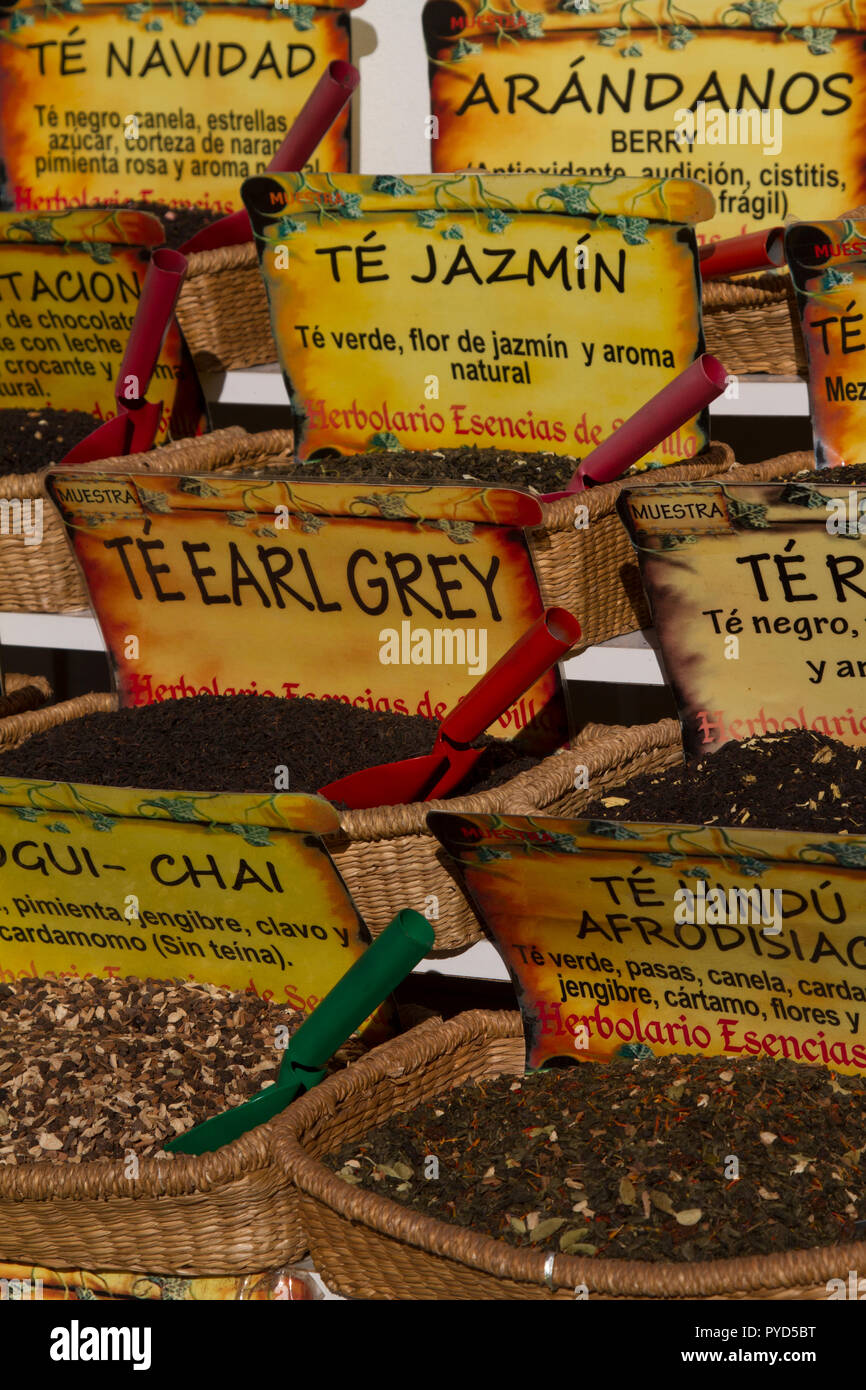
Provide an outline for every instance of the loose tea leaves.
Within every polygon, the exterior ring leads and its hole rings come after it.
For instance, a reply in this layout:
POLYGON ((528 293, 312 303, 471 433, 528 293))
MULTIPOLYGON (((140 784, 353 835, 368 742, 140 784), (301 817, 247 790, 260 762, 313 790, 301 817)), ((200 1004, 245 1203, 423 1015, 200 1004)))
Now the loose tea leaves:
POLYGON ((499 1238, 510 1244, 603 1258, 691 1261, 798 1250, 854 1240, 856 1221, 866 1214, 862 1157, 866 1142, 866 1078, 838 1078, 830 1070, 785 1061, 671 1056, 634 1061, 622 1059, 466 1084, 408 1112, 394 1115, 377 1129, 322 1160, 343 1179, 452 1224, 499 1238))
POLYGON ((28 684, 0 697, 0 719, 4 719, 21 713, 39 708, 47 702, 49 696, 41 685, 28 684))
POLYGON ((25 979, 0 985, 0 1165, 40 1161, 77 1164, 92 1159, 121 1159, 128 1151, 145 1158, 161 1151, 164 1141, 252 1097, 265 1086, 275 1082, 284 1051, 276 1043, 285 1041, 302 1023, 302 1015, 248 993, 231 992, 202 982, 75 979, 25 979))
POLYGON ((822 831, 842 834, 866 831, 866 806, 862 797, 866 754, 822 734, 801 730, 725 743, 719 750, 693 764, 641 776, 593 801, 582 814, 588 817, 635 822, 674 823, 822 831))
POLYGON ((825 484, 842 482, 849 483, 853 486, 866 483, 866 463, 853 465, 843 465, 832 468, 805 471, 796 475, 793 479, 780 479, 776 481, 792 482, 796 483, 809 482, 821 487, 825 484))
POLYGON ((178 250, 199 231, 219 220, 226 215, 223 211, 195 206, 187 207, 174 207, 161 202, 151 202, 144 200, 129 200, 121 206, 126 210, 135 210, 152 213, 162 221, 166 246, 178 250))
MULTIPOLYGON (((259 695, 203 696, 162 701, 153 705, 84 717, 39 733, 15 749, 0 755, 0 776, 193 791, 274 792, 276 766, 288 768, 288 791, 310 793, 354 771, 432 751, 439 723, 428 718, 356 708, 334 700, 287 699, 259 695)), ((536 759, 523 755, 513 744, 485 736, 485 752, 461 790, 494 785, 535 764, 536 759)))
POLYGON ((579 464, 577 458, 546 452, 519 452, 489 448, 466 447, 461 449, 406 451, 373 451, 352 456, 319 458, 292 465, 292 475, 353 481, 440 482, 451 481, 516 486, 541 494, 562 489, 571 478, 579 464))
POLYGON ((78 444, 98 427, 103 421, 87 412, 75 410, 30 410, 15 408, 0 410, 0 477, 16 473, 29 474, 59 463, 74 445, 78 444))

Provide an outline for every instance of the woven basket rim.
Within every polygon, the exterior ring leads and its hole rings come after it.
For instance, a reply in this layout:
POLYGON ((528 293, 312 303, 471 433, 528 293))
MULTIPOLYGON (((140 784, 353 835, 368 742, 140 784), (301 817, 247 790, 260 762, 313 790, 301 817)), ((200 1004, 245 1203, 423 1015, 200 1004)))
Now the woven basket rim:
POLYGON ((128 1159, 92 1160, 77 1164, 57 1164, 35 1160, 16 1165, 0 1163, 0 1201, 73 1201, 119 1198, 148 1199, 155 1197, 170 1198, 213 1191, 269 1164, 272 1121, 257 1126, 239 1138, 213 1152, 201 1155, 170 1155, 138 1158, 138 1176, 134 1178, 123 1175, 128 1159))
POLYGON ((427 835, 427 815, 432 811, 444 811, 456 814, 518 814, 532 810, 540 813, 552 800, 573 788, 573 753, 585 752, 590 773, 607 766, 616 753, 638 753, 681 740, 681 730, 678 720, 667 718, 648 725, 626 726, 588 725, 566 746, 542 759, 533 767, 516 774, 496 788, 446 799, 439 799, 342 813, 340 830, 324 837, 326 842, 346 836, 353 840, 380 840, 414 834, 427 835))
MULTIPOLYGON (((170 441, 145 452, 123 456, 109 456, 104 459, 95 460, 89 464, 75 464, 74 469, 99 469, 103 467, 128 465, 135 460, 149 460, 155 457, 162 458, 181 448, 195 447, 199 449, 206 440, 216 443, 233 438, 238 441, 248 433, 239 426, 228 426, 223 429, 192 437, 170 441)), ((42 495, 47 474, 64 466, 55 462, 39 469, 23 473, 11 472, 0 477, 0 496, 22 495, 18 490, 11 494, 8 489, 34 483, 33 496, 42 495)), ((94 429, 98 427, 99 422, 95 420, 94 429)))
POLYGON ((786 453, 754 464, 742 465, 736 464, 726 481, 733 483, 753 481, 772 481, 775 475, 783 480, 800 471, 821 472, 817 468, 814 450, 801 450, 786 453))
POLYGON ((250 240, 245 242, 188 253, 187 258, 188 265, 186 281, 208 274, 218 273, 226 269, 231 270, 254 265, 257 260, 257 253, 254 241, 250 240))
MULTIPOLYGON (((269 1121, 213 1154, 198 1157, 179 1155, 170 1159, 140 1158, 138 1179, 123 1177, 124 1160, 91 1160, 84 1163, 58 1165, 36 1161, 17 1165, 0 1165, 0 1200, 60 1200, 87 1197, 176 1195, 208 1190, 264 1163, 274 1121, 269 1121)), ((573 759, 578 754, 592 772, 610 766, 627 755, 680 742, 681 735, 678 720, 666 719, 651 725, 629 727, 588 725, 568 750, 563 750, 505 785, 512 788, 519 782, 532 785, 542 767, 556 775, 556 789, 564 791, 573 785, 573 759)), ((433 809, 459 810, 479 801, 477 797, 414 804, 424 818, 433 809)), ((77 705, 84 704, 86 714, 94 697, 88 694, 46 709, 56 711, 61 709, 75 717, 77 705)), ((37 711, 11 717, 7 722, 32 720, 37 711)), ((380 1047, 369 1054, 370 1058, 381 1051, 380 1047)), ((99 697, 111 701, 111 694, 99 697)), ((357 1065, 366 1065, 366 1056, 357 1065)), ((386 808, 401 811, 408 808, 386 808)))
MULTIPOLYGON (((370 841, 398 838, 408 833, 427 834, 427 814, 435 809, 460 814, 517 814, 531 810, 543 811, 544 806, 573 787, 573 756, 580 753, 591 773, 618 761, 617 755, 630 756, 681 741, 679 721, 669 717, 649 725, 629 726, 587 725, 570 744, 492 790, 444 800, 434 800, 344 813, 339 830, 322 835, 326 844, 341 840, 370 841)), ((41 732, 40 723, 47 729, 95 713, 111 712, 119 707, 117 692, 97 692, 7 717, 1 722, 5 734, 32 737, 41 732)))
POLYGON ((542 504, 543 518, 542 527, 552 530, 568 528, 573 524, 573 507, 578 499, 587 509, 590 523, 612 513, 623 490, 636 487, 647 488, 660 484, 693 481, 696 470, 700 469, 699 481, 710 481, 718 475, 724 482, 765 481, 775 474, 788 477, 792 472, 816 470, 815 450, 792 451, 754 464, 738 464, 732 447, 723 442, 712 441, 705 452, 694 459, 618 479, 590 489, 571 498, 542 504))
POLYGON ((503 1241, 436 1219, 378 1194, 351 1186, 305 1151, 303 1140, 306 1130, 318 1135, 329 1119, 370 1083, 418 1070, 435 1057, 477 1041, 522 1037, 521 1014, 472 1010, 445 1022, 436 1018, 379 1047, 301 1098, 275 1122, 273 1157, 301 1193, 315 1198, 355 1225, 361 1224, 400 1243, 501 1278, 544 1285, 551 1289, 584 1286, 591 1292, 623 1296, 696 1297, 788 1289, 827 1281, 844 1262, 853 1269, 866 1259, 866 1241, 791 1252, 695 1262, 655 1262, 586 1258, 517 1249, 503 1241))
POLYGON ((46 704, 35 709, 8 716, 2 720, 2 730, 7 740, 18 736, 23 740, 51 728, 58 727, 74 719, 94 713, 114 711, 118 706, 115 692, 92 692, 53 704, 46 704))
MULTIPOLYGON (((233 449, 243 445, 254 453, 267 449, 276 457, 293 446, 294 435, 292 430, 271 430, 252 434, 240 426, 229 426, 203 434, 170 441, 147 451, 95 460, 90 464, 75 465, 76 470, 86 469, 119 471, 125 469, 133 472, 139 469, 159 471, 159 465, 174 462, 178 455, 190 455, 185 461, 193 470, 203 462, 220 461, 223 453, 230 455, 233 449)), ((52 464, 36 471, 25 473, 8 473, 0 477, 0 498, 43 497, 46 475, 62 465, 52 464)))
POLYGON ((619 496, 626 487, 650 487, 663 482, 686 482, 693 479, 695 472, 700 470, 701 480, 710 478, 716 473, 727 473, 736 463, 734 451, 727 443, 711 440, 704 451, 696 457, 659 468, 625 476, 554 502, 542 502, 542 518, 540 528, 553 530, 570 529, 574 523, 574 509, 576 504, 586 506, 589 524, 614 512, 619 496))
MULTIPOLYGON (((30 675, 14 672, 7 672, 5 678, 6 696, 21 692, 32 687, 40 691, 46 702, 53 697, 53 688, 47 678, 41 675, 30 675)), ((14 715, 3 716, 4 720, 18 717, 14 715)))
MULTIPOLYGON (((533 809, 540 810, 573 786, 573 754, 584 756, 591 774, 617 760, 617 755, 635 754, 680 741, 681 733, 678 721, 670 717, 653 724, 629 727, 588 724, 570 744, 492 790, 458 797, 343 813, 340 829, 323 835, 324 842, 385 840, 413 833, 420 836, 427 833, 427 814, 435 809, 460 814, 517 814, 533 809)), ((46 729, 93 713, 110 712, 119 707, 117 692, 97 692, 5 718, 2 729, 10 736, 36 736, 42 724, 46 729)))
POLYGON ((790 304, 793 293, 793 285, 787 267, 780 267, 778 272, 769 271, 737 277, 722 277, 702 282, 702 305, 705 313, 734 312, 744 308, 769 308, 776 304, 785 305, 790 304))

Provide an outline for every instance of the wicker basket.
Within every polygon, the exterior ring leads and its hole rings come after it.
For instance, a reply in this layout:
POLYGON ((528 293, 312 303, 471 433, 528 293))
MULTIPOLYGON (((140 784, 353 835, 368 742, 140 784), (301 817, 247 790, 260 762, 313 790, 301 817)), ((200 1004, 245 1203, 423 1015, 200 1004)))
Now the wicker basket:
MULTIPOLYGON (((765 373, 808 377, 808 365, 796 295, 790 274, 786 271, 702 282, 703 321, 707 351, 718 356, 732 374, 765 373)), ((866 214, 866 207, 858 207, 839 214, 841 218, 862 219, 866 214)))
POLYGON ((471 1011, 444 1023, 433 1019, 379 1048, 304 1096, 275 1122, 274 1156, 298 1189, 301 1219, 317 1271, 332 1290, 350 1297, 409 1300, 574 1299, 576 1289, 591 1300, 826 1299, 828 1278, 843 1278, 866 1262, 866 1242, 787 1254, 691 1263, 625 1261, 577 1257, 512 1247, 505 1242, 433 1218, 346 1182, 320 1162, 321 1157, 355 1141, 394 1114, 432 1100, 472 1078, 524 1074, 525 1050, 520 1014, 471 1011))
POLYGON ((624 486, 651 487, 660 482, 695 481, 728 472, 735 464, 733 452, 726 444, 711 444, 706 453, 691 461, 630 476, 551 503, 542 503, 542 525, 527 533, 544 604, 566 607, 581 620, 581 638, 575 652, 650 625, 650 618, 632 545, 615 509, 624 486), (587 507, 588 525, 575 529, 575 505, 587 507))
MULTIPOLYGON (((8 474, 0 479, 0 499, 43 499, 43 536, 39 546, 27 546, 25 536, 6 535, 0 547, 0 611, 76 613, 89 608, 88 597, 62 521, 44 491, 45 470, 27 474, 8 474)), ((194 439, 181 440, 145 453, 104 459, 93 466, 103 469, 139 469, 165 473, 229 473, 270 466, 293 448, 293 434, 289 431, 273 431, 252 435, 236 426, 194 439)))
POLYGON ((718 356, 731 374, 764 373, 807 376, 807 360, 794 289, 789 274, 769 273, 757 276, 706 281, 703 286, 703 320, 707 351, 718 356))
POLYGON ((251 242, 189 254, 187 274, 176 310, 177 318, 197 369, 201 371, 225 371, 276 362, 279 354, 272 334, 267 297, 258 267, 255 245, 251 242))
MULTIPOLYGON (((344 812, 340 830, 324 839, 360 913, 374 936, 380 933, 398 911, 408 906, 424 911, 431 895, 438 900, 438 917, 433 919, 437 951, 459 950, 485 938, 481 923, 436 840, 427 829, 426 817, 431 808, 466 813, 526 814, 543 810, 553 815, 578 813, 589 795, 573 788, 576 766, 587 765, 594 792, 641 772, 657 770, 679 757, 679 725, 670 720, 659 724, 627 730, 595 725, 585 727, 569 749, 561 751, 492 790, 450 799, 344 812)), ((622 606, 615 575, 608 604, 598 579, 582 612, 564 561, 554 564, 556 543, 569 544, 562 531, 549 529, 545 571, 540 564, 545 602, 573 608, 589 628, 590 641, 603 641, 622 606)), ((587 505, 597 509, 595 559, 598 572, 609 553, 622 553, 622 565, 634 563, 630 546, 613 508, 618 483, 587 492, 587 505)), ((8 735, 17 742, 54 723, 98 710, 117 708, 116 695, 87 696, 7 721, 8 735), (83 701, 101 702, 87 707, 83 701)), ((730 472, 739 481, 759 481, 778 476, 788 476, 814 465, 814 455, 799 452, 730 472)), ((633 611, 615 631, 627 631, 648 621, 648 615, 633 611)), ((570 520, 574 505, 565 503, 570 520)))
MULTIPOLYGON (((262 1126, 213 1156, 142 1161, 138 1180, 123 1177, 123 1163, 72 1166, 28 1165, 0 1170, 0 1257, 61 1268, 117 1269, 177 1275, 231 1274, 281 1265, 300 1257, 306 1247, 291 1181, 267 1162, 273 1125, 262 1126)), ((638 772, 659 770, 680 757, 679 727, 672 719, 644 730, 590 728, 571 752, 557 755, 498 791, 443 802, 346 814, 341 846, 329 845, 359 907, 374 932, 381 930, 399 908, 412 901, 411 852, 402 856, 393 874, 388 869, 395 841, 377 839, 375 831, 411 822, 419 839, 427 812, 435 806, 467 811, 500 809, 517 814, 535 809, 538 798, 559 792, 563 814, 577 807, 588 793, 573 791, 573 766, 587 764, 595 791, 638 772), (381 912, 381 898, 386 892, 396 905, 381 912)), ((442 911, 440 946, 466 945, 468 936, 458 923, 468 916, 473 939, 481 939, 482 931, 456 884, 433 855, 432 837, 425 835, 418 861, 420 902, 430 892, 441 890, 443 904, 454 898, 454 906, 442 911), (425 869, 444 879, 422 880, 425 869)), ((80 716, 116 708, 116 695, 93 694, 17 717, 6 746, 15 746, 42 729, 80 716)))
POLYGON ((89 714, 110 712, 118 708, 118 697, 112 693, 93 692, 88 694, 9 717, 0 721, 0 752, 6 752, 19 746, 32 736, 89 714))
POLYGON ((660 482, 692 482, 727 473, 737 465, 732 450, 725 444, 711 444, 706 452, 693 460, 631 476, 552 503, 541 503, 542 519, 540 525, 526 532, 544 604, 567 608, 581 619, 581 638, 573 653, 648 625, 650 619, 631 543, 616 511, 617 499, 625 486, 653 487, 660 482), (575 528, 575 506, 586 507, 586 524, 575 528))
POLYGON ((651 620, 633 547, 615 509, 617 500, 624 487, 654 487, 657 483, 692 482, 723 474, 738 482, 763 481, 816 467, 812 452, 791 453, 754 465, 738 466, 728 445, 712 444, 706 454, 691 462, 644 473, 585 491, 574 498, 543 505, 543 526, 528 534, 544 604, 564 606, 578 616, 583 631, 577 651, 650 625, 651 620), (574 529, 575 500, 588 508, 587 529, 574 529))
POLYGON ((291 1263, 303 1254, 307 1244, 301 1233, 297 1201, 291 1178, 272 1161, 272 1125, 262 1125, 216 1152, 197 1157, 181 1156, 141 1159, 137 1179, 124 1176, 125 1160, 59 1166, 47 1162, 0 1166, 0 1259, 58 1269, 116 1270, 167 1275, 241 1274, 291 1263))
MULTIPOLYGON (((40 706, 51 700, 53 693, 51 685, 44 677, 36 675, 32 676, 14 673, 10 673, 5 676, 5 690, 6 696, 11 696, 32 688, 38 692, 40 699, 40 706)), ((4 727, 8 719, 13 719, 20 716, 12 714, 3 714, 4 700, 0 697, 0 748, 13 745, 4 743, 4 727)), ((28 710, 24 713, 36 712, 28 710)))
POLYGON ((496 789, 455 798, 343 813, 341 831, 325 840, 369 930, 377 936, 400 909, 409 906, 422 911, 430 894, 438 899, 439 918, 432 921, 436 934, 435 951, 455 950, 485 939, 483 928, 457 876, 434 836, 427 830, 427 814, 434 809, 466 814, 573 814, 603 789, 645 772, 659 771, 681 757, 679 723, 669 719, 658 724, 629 729, 589 724, 567 750, 560 751, 496 789), (592 793, 574 789, 576 767, 587 766, 592 793))
MULTIPOLYGON (((190 254, 188 271, 176 313, 198 371, 229 371, 278 361, 278 352, 273 336, 267 298, 259 271, 254 244, 250 243, 190 254)), ((793 289, 788 275, 771 274, 705 282, 702 289, 703 317, 707 351, 719 356, 731 373, 806 374, 805 351, 793 289)))
MULTIPOLYGON (((57 1167, 45 1163, 0 1168, 0 1259, 61 1269, 110 1269, 167 1275, 231 1274, 279 1266, 299 1257, 306 1247, 291 1178, 269 1158, 275 1122, 258 1128, 213 1155, 142 1160, 138 1179, 125 1178, 122 1162, 57 1167)), ((565 810, 588 794, 573 792, 573 766, 586 763, 595 790, 634 773, 659 769, 680 757, 679 726, 671 720, 645 730, 592 730, 568 752, 557 755, 498 791, 444 802, 347 814, 341 846, 330 845, 355 900, 374 932, 382 929, 397 909, 436 891, 444 895, 439 945, 456 946, 481 937, 481 930, 462 893, 434 855, 434 840, 421 830, 429 809, 529 811, 557 791, 565 810), (401 838, 408 847, 394 855, 395 831, 413 829, 401 838), (385 896, 397 906, 381 907, 385 896)), ((116 707, 116 696, 95 694, 10 719, 13 729, 3 731, 8 748, 51 725, 116 707)))
MULTIPOLYGON (((636 732, 626 745, 621 729, 590 725, 568 750, 561 751, 495 789, 442 801, 431 801, 343 813, 340 831, 323 838, 370 932, 377 936, 397 913, 408 905, 422 911, 429 895, 437 896, 439 916, 433 923, 436 933, 435 950, 455 950, 484 939, 483 929, 461 886, 425 822, 432 808, 471 813, 525 814, 546 808, 553 814, 583 803, 588 794, 574 792, 574 767, 587 764, 595 790, 639 772, 656 770, 668 764, 667 749, 660 750, 655 725, 636 732)), ((86 715, 117 710, 119 697, 113 693, 94 693, 6 719, 0 723, 0 750, 18 747, 34 734, 86 715)))

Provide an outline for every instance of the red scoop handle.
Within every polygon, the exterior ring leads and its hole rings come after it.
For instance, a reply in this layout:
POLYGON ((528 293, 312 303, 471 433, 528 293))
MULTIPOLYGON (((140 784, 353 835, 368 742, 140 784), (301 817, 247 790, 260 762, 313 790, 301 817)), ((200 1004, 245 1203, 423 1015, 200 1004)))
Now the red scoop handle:
POLYGON ((566 488, 566 492, 577 492, 587 485, 606 483, 619 477, 641 457, 720 395, 727 384, 727 372, 722 363, 710 354, 704 354, 652 398, 585 458, 566 488))
MULTIPOLYGON (((294 172, 302 170, 360 83, 360 73, 351 63, 336 59, 329 64, 293 123, 290 130, 266 169, 267 173, 294 172)), ((183 245, 185 253, 197 252, 251 241, 253 233, 247 212, 242 208, 198 232, 183 245)))
POLYGON ((439 737, 458 745, 471 743, 497 718, 544 674, 558 658, 568 652, 580 638, 581 628, 577 619, 565 609, 554 607, 546 610, 460 702, 440 726, 439 737))
POLYGON ((133 410, 143 403, 171 321, 187 269, 187 259, 182 253, 163 247, 154 252, 149 265, 115 387, 115 397, 119 406, 133 410))
POLYGON ((360 73, 351 63, 339 60, 331 62, 293 123, 289 132, 267 168, 267 172, 299 171, 307 163, 322 139, 343 109, 360 82, 360 73))
POLYGON ((699 266, 701 276, 703 280, 782 266, 785 259, 783 226, 778 226, 765 231, 760 231, 739 237, 722 240, 701 248, 699 266))

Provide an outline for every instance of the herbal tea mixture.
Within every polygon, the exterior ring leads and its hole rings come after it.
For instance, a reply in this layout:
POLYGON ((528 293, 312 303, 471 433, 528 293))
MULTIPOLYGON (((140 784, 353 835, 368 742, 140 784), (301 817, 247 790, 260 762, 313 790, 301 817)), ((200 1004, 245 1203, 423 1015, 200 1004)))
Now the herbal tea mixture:
POLYGON ((84 411, 43 409, 35 410, 12 408, 0 410, 0 477, 15 473, 28 474, 59 463, 71 449, 99 427, 103 420, 84 411))
MULTIPOLYGON (((216 696, 202 695, 87 716, 36 734, 16 749, 0 755, 0 775, 122 786, 164 787, 176 790, 274 792, 274 766, 288 767, 290 792, 310 792, 361 768, 432 752, 439 723, 423 716, 378 712, 332 700, 289 699, 255 695, 216 696)), ((484 744, 486 750, 460 791, 496 784, 537 763, 509 742, 485 736, 474 745, 484 744)))
POLYGON ((581 814, 596 819, 788 829, 831 832, 838 834, 866 832, 866 801, 864 797, 864 757, 861 752, 821 733, 802 730, 725 743, 719 750, 694 763, 640 776, 594 800, 581 814))
POLYGON ((26 979, 0 984, 0 1165, 39 1161, 76 1164, 92 1159, 117 1160, 130 1150, 140 1157, 154 1156, 168 1139, 247 1099, 275 1080, 284 1052, 276 1047, 276 1028, 285 1027, 291 1035, 300 1025, 303 1015, 249 993, 232 992, 201 982, 72 978, 64 980, 26 979))
POLYGON ((293 475, 354 481, 439 482, 469 482, 521 487, 541 494, 563 489, 578 467, 578 458, 546 452, 525 452, 468 446, 437 450, 399 451, 378 450, 362 454, 312 459, 292 466, 293 475))
POLYGON ((170 248, 179 249, 199 231, 221 219, 226 213, 217 210, 195 206, 189 207, 172 207, 165 203, 131 199, 123 203, 121 210, 136 210, 150 213, 160 218, 162 222, 165 236, 165 244, 170 248))
POLYGON ((502 1239, 512 1245, 616 1259, 694 1261, 797 1250, 863 1238, 862 1217, 866 1217, 862 1155, 866 1145, 866 1078, 838 1077, 829 1070, 784 1060, 670 1057, 583 1064, 468 1084, 390 1120, 322 1160, 345 1180, 449 1223, 502 1239))

